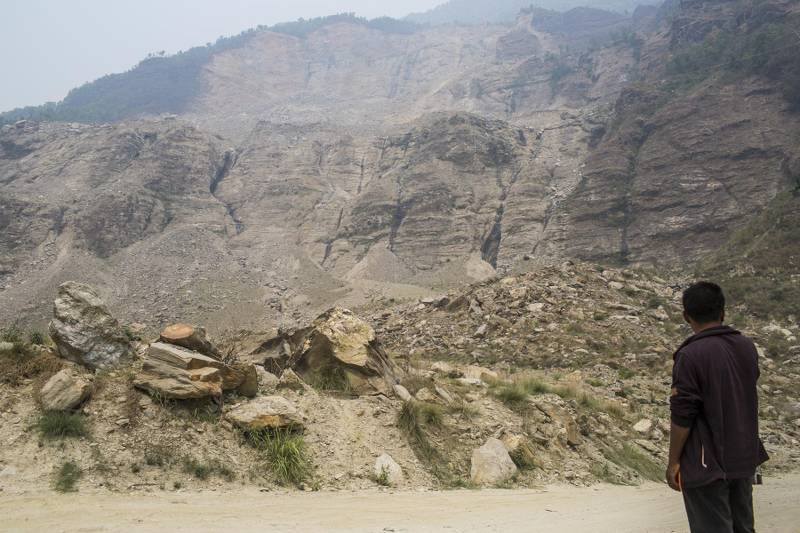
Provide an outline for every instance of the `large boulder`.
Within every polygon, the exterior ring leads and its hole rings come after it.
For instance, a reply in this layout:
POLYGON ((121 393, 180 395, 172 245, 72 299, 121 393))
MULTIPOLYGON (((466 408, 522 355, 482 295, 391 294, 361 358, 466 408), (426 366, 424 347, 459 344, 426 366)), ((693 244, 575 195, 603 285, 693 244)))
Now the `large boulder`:
POLYGON ((489 438, 483 446, 474 450, 471 459, 471 469, 470 473, 472 482, 477 485, 496 485, 510 479, 517 471, 517 467, 511 458, 503 442, 495 438, 489 438))
POLYGON ((54 342, 61 357, 81 364, 91 369, 101 369, 112 368, 132 357, 131 344, 117 321, 108 311, 104 303, 94 289, 87 285, 70 281, 61 285, 54 303, 54 317, 49 326, 50 335, 54 342))
POLYGON ((292 365, 300 374, 308 379, 314 375, 335 370, 346 380, 350 390, 357 394, 379 393, 389 395, 393 392, 393 387, 398 381, 399 370, 379 343, 372 327, 348 310, 336 307, 319 316, 304 333, 293 351, 291 359, 292 365))
POLYGON ((244 373, 215 359, 187 349, 164 343, 157 342, 150 345, 144 359, 142 370, 135 378, 134 386, 167 398, 182 399, 213 397, 221 395, 223 390, 230 390, 238 388, 244 380, 244 373))
POLYGON ((46 411, 65 411, 73 409, 77 407, 85 401, 91 395, 92 389, 91 383, 78 375, 71 368, 64 368, 49 379, 44 385, 39 393, 39 397, 42 408, 46 411))
POLYGON ((304 421, 303 417, 292 402, 280 396, 262 396, 239 405, 227 412, 225 418, 238 427, 248 431, 256 431, 266 429, 279 429, 283 428, 294 429, 302 429, 304 421))
POLYGON ((216 359, 220 359, 220 352, 206 337, 206 332, 204 328, 182 323, 178 323, 165 327, 160 335, 159 341, 170 344, 183 347, 216 359))
POLYGON ((374 475, 379 482, 390 486, 396 486, 403 482, 404 476, 401 466, 389 455, 384 453, 376 459, 374 467, 374 475))

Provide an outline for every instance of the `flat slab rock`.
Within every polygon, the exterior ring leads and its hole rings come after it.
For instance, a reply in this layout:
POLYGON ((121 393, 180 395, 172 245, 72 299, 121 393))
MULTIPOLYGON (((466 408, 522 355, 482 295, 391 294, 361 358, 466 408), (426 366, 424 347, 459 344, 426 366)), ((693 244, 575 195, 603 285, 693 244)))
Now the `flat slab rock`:
POLYGON ((304 418, 293 403, 287 399, 279 396, 263 396, 238 405, 225 414, 225 418, 238 427, 250 431, 255 431, 265 429, 279 429, 283 428, 300 429, 304 426, 304 418))
POLYGON ((235 369, 215 359, 193 351, 161 342, 150 344, 141 371, 133 381, 136 387, 174 399, 186 399, 201 398, 221 395, 222 391, 235 389, 240 386, 245 376, 241 370, 235 369))

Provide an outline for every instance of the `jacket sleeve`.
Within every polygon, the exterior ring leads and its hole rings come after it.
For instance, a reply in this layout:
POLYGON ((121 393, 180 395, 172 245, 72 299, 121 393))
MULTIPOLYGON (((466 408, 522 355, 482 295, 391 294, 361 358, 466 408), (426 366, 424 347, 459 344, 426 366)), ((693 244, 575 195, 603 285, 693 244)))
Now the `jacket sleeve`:
POLYGON ((703 405, 701 385, 696 367, 693 363, 691 358, 684 353, 678 352, 673 368, 672 393, 670 399, 671 421, 677 425, 686 428, 691 428, 703 405))

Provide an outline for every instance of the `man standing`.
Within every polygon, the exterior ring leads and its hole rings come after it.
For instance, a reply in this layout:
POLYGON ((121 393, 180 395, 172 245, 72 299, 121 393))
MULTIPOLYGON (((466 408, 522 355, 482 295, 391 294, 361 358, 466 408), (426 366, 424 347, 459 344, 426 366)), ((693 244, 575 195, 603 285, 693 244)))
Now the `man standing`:
POLYGON ((754 343, 738 331, 723 325, 725 300, 721 288, 713 283, 698 281, 683 292, 684 317, 694 332, 675 353, 670 403, 671 425, 669 460, 666 476, 669 487, 682 492, 691 530, 695 533, 742 533, 755 531, 752 498, 752 488, 756 467, 768 459, 758 435, 758 404, 756 384, 759 377, 758 356, 754 343))

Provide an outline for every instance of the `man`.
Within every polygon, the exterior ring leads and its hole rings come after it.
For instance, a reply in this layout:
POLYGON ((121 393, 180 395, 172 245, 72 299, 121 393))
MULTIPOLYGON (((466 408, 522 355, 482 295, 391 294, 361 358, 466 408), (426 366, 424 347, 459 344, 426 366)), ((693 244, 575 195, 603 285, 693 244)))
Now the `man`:
POLYGON ((711 533, 754 532, 752 485, 757 466, 768 459, 758 434, 758 405, 756 384, 759 376, 758 356, 754 343, 738 331, 723 325, 725 300, 721 288, 712 282, 697 282, 683 292, 684 317, 694 332, 675 353, 670 403, 671 427, 669 461, 666 476, 669 487, 682 492, 691 530, 695 533, 711 533))

